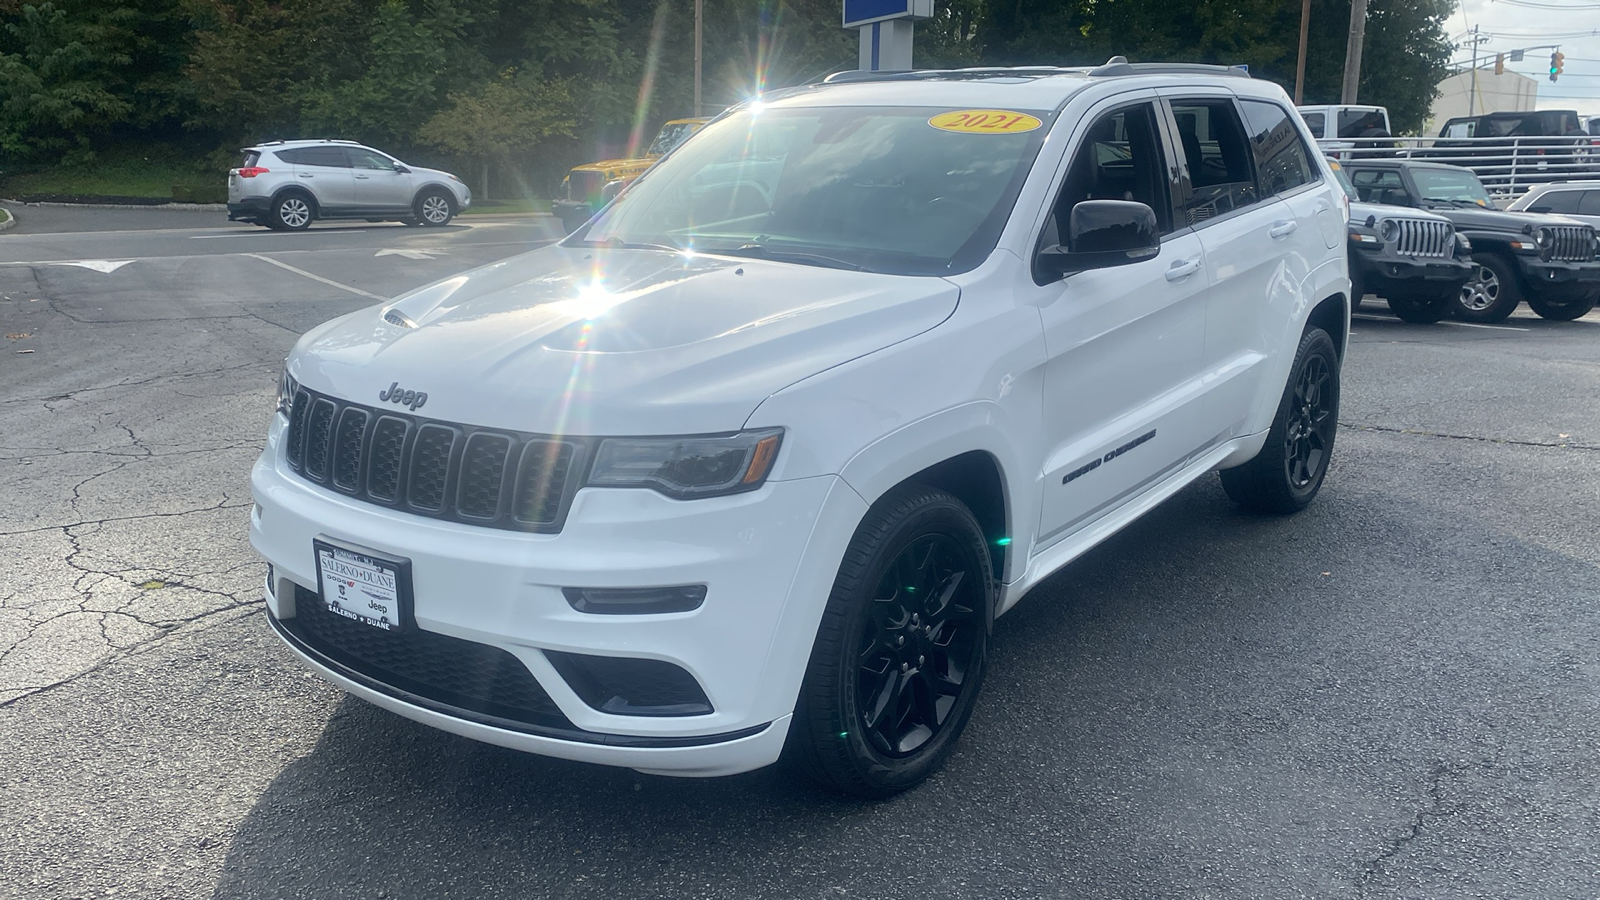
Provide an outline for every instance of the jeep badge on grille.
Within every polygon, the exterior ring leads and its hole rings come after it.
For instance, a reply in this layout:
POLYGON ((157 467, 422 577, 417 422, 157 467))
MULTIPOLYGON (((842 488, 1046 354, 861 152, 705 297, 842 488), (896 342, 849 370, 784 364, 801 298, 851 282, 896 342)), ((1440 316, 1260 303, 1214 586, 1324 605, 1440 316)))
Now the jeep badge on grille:
POLYGON ((398 382, 393 382, 390 388, 380 392, 379 400, 407 406, 414 412, 425 404, 428 396, 426 392, 399 389, 398 382))

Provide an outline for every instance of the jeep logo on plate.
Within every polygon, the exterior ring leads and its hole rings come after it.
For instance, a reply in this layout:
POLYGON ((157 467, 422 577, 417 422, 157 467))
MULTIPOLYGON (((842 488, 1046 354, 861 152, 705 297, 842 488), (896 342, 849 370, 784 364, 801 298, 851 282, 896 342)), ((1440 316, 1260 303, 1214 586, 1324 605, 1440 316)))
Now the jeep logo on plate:
POLYGON ((413 412, 422 407, 426 403, 428 393, 411 390, 403 390, 399 388, 398 382, 394 382, 388 389, 380 392, 379 400, 407 406, 413 412))

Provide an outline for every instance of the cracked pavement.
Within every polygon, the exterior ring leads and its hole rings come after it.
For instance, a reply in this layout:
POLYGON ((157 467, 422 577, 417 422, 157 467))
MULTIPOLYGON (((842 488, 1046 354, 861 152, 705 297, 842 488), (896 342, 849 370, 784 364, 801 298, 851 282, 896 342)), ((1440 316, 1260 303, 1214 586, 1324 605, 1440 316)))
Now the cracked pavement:
POLYGON ((670 780, 522 755, 436 732, 345 697, 297 664, 265 627, 258 598, 263 567, 247 546, 248 470, 262 442, 281 357, 300 331, 370 301, 249 256, 260 253, 361 291, 386 294, 515 252, 549 236, 536 224, 494 221, 439 233, 379 225, 276 236, 189 213, 21 209, 22 226, 0 238, 0 333, 0 396, 0 820, 13 849, 0 860, 0 897, 425 898, 1055 898, 1586 898, 1600 896, 1600 549, 1600 317, 1550 324, 1520 313, 1502 328, 1402 325, 1370 306, 1355 321, 1334 467, 1319 502, 1293 519, 1248 517, 1229 506, 1214 478, 1203 479, 1042 586, 996 625, 993 670, 957 756, 925 788, 880 804, 852 804, 817 795, 779 768, 714 781, 670 780), (55 263, 89 259, 136 259, 110 273, 55 263), (384 247, 443 249, 435 259, 374 255, 384 247))

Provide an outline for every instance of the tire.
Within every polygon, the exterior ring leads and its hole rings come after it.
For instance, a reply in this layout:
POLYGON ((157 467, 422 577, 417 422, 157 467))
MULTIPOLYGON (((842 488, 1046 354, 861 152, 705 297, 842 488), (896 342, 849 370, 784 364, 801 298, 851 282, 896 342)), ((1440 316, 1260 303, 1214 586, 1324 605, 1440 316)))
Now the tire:
POLYGON ((1598 298, 1592 295, 1580 299, 1564 301, 1554 301, 1540 296, 1528 295, 1527 302, 1532 311, 1542 318, 1557 321, 1571 321, 1582 317, 1594 309, 1598 298))
POLYGON ((1454 296, 1446 294, 1431 297, 1424 295, 1400 297, 1392 296, 1386 299, 1390 309, 1402 321, 1415 324, 1431 324, 1439 322, 1451 314, 1454 296))
POLYGON ((291 191, 280 195, 273 201, 268 226, 276 230, 298 231, 307 229, 315 217, 314 201, 307 195, 298 191, 291 191))
POLYGON ((455 201, 446 193, 437 189, 425 191, 415 200, 413 209, 417 219, 424 225, 438 227, 446 225, 456 214, 455 201))
POLYGON ((787 738, 785 757, 821 786, 855 797, 880 799, 914 787, 942 767, 969 718, 984 675, 996 593, 991 558, 983 532, 968 508, 953 495, 924 485, 906 484, 891 491, 870 508, 847 549, 820 624, 787 738))
POLYGON ((1463 284, 1452 308, 1453 316, 1464 321, 1489 324, 1502 322, 1512 314, 1521 301, 1521 293, 1512 264, 1500 254, 1480 253, 1472 256, 1475 267, 1467 282, 1463 284))
POLYGON ((1275 514, 1289 514, 1301 510, 1314 499, 1323 482, 1336 439, 1340 382, 1340 365, 1335 345, 1327 333, 1319 328, 1309 328, 1300 341, 1284 392, 1261 452, 1248 463, 1220 472, 1222 484, 1231 500, 1252 511, 1275 514))

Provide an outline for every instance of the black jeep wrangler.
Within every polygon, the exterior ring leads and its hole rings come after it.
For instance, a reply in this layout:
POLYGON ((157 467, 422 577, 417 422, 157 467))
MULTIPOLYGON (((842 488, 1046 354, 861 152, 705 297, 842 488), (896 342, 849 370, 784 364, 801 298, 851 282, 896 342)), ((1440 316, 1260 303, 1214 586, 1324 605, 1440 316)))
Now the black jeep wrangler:
POLYGON ((1478 177, 1470 170, 1454 166, 1405 160, 1363 160, 1344 163, 1344 168, 1362 201, 1426 209, 1448 218, 1472 246, 1475 271, 1462 288, 1452 313, 1459 319, 1489 324, 1507 319, 1524 298, 1535 313, 1547 319, 1572 320, 1587 314, 1600 298, 1600 263, 1595 260, 1600 243, 1593 228, 1579 221, 1558 216, 1496 210, 1478 177))

